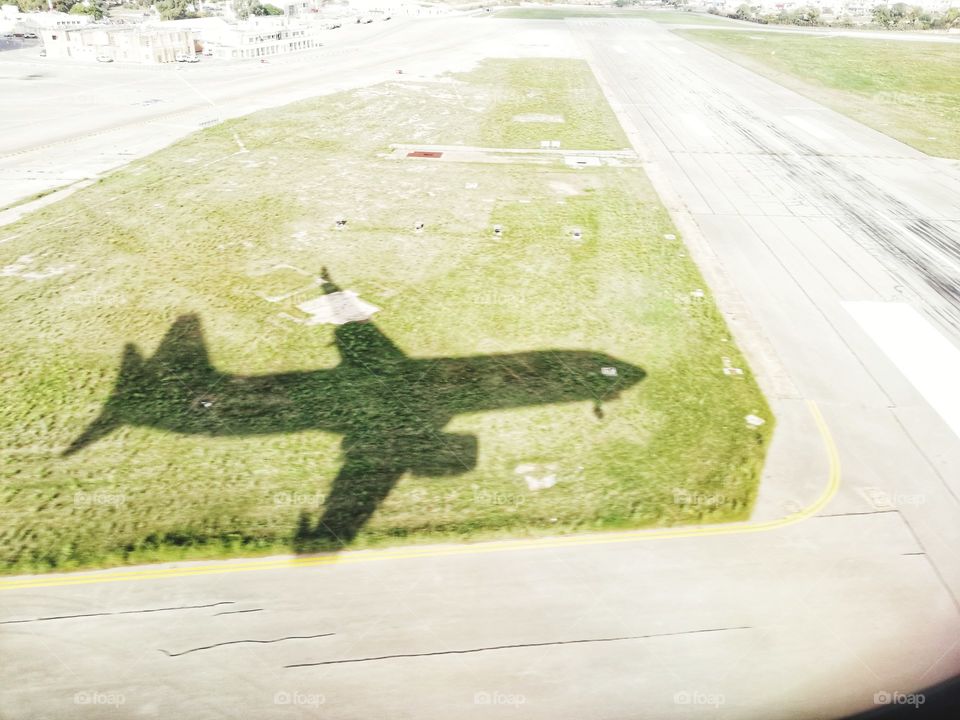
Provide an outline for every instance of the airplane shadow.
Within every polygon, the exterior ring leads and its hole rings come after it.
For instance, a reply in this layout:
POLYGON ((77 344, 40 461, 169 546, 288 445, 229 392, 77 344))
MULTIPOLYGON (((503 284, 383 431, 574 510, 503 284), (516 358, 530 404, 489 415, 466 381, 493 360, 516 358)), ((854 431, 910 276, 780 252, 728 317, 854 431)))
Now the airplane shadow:
MULTIPOLYGON (((404 473, 433 477, 463 474, 477 466, 478 438, 444 432, 443 428, 457 415, 530 405, 588 401, 601 417, 600 405, 645 378, 644 370, 602 353, 557 350, 442 358, 410 358, 402 352, 371 322, 352 322, 337 326, 334 339, 342 361, 335 368, 252 376, 237 376, 219 372, 209 361, 200 321, 194 314, 178 317, 153 356, 145 360, 132 343, 123 350, 118 380, 100 415, 63 453, 72 455, 123 425, 150 427, 177 433, 216 436, 288 433, 317 429, 340 434, 343 463, 327 495, 318 520, 301 514, 293 548, 298 552, 333 550, 349 545, 404 473)), ((324 290, 331 294, 340 290, 328 278, 324 290)))

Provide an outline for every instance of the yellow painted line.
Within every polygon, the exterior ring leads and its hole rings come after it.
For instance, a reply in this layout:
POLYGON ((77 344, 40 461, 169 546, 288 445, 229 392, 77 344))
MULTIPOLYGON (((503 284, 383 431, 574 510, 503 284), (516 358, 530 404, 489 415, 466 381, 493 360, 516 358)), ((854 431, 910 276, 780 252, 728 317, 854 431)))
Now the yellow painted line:
POLYGON ((36 576, 0 581, 0 590, 24 589, 185 577, 330 565, 504 552, 670 539, 765 532, 796 524, 820 512, 831 500, 839 489, 841 478, 841 469, 838 451, 828 427, 817 405, 809 400, 808 406, 823 441, 829 463, 829 476, 827 486, 818 498, 808 507, 779 519, 755 523, 740 523, 655 530, 640 530, 538 539, 494 542, 444 547, 406 548, 352 552, 261 561, 224 561, 215 565, 199 565, 191 567, 163 567, 124 571, 112 571, 53 576, 36 576))

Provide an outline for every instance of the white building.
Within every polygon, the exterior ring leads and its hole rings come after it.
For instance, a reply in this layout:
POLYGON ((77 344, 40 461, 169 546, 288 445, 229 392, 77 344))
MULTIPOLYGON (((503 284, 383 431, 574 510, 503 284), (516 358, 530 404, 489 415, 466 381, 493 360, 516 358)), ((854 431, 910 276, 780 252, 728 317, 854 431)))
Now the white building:
POLYGON ((175 62, 178 55, 193 55, 195 51, 194 37, 189 29, 164 29, 139 26, 109 26, 77 29, 43 29, 40 33, 48 57, 66 58, 78 60, 95 61, 101 58, 124 62, 145 63, 175 62))
POLYGON ((204 53, 227 59, 257 59, 310 49, 321 45, 319 37, 319 26, 280 16, 257 16, 242 22, 231 22, 221 17, 189 19, 152 23, 152 27, 189 29, 197 39, 197 43, 204 53))

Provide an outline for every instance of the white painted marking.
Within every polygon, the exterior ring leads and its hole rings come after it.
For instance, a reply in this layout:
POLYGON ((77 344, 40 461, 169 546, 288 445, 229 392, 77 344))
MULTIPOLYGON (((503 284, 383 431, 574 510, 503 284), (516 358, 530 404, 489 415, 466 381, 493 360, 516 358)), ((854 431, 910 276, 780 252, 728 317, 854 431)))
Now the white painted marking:
POLYGON ((794 115, 785 115, 785 119, 792 124, 812 136, 822 140, 828 140, 833 138, 833 135, 820 124, 803 117, 794 115))
POLYGON ((299 304, 298 309, 313 316, 305 321, 305 325, 314 325, 324 323, 341 325, 350 322, 367 320, 381 309, 360 299, 357 293, 351 290, 346 290, 327 294, 299 304))
POLYGON ((960 350, 938 332, 936 328, 911 306, 903 303, 861 302, 847 302, 843 305, 867 333, 953 431, 960 438, 960 350))

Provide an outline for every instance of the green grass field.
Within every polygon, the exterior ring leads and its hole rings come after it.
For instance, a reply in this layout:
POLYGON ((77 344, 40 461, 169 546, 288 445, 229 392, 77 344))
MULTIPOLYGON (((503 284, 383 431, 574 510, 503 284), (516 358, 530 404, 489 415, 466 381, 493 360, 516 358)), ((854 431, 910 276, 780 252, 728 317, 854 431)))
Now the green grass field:
POLYGON ((496 11, 493 17, 512 19, 560 20, 566 18, 579 18, 622 17, 646 19, 669 24, 727 24, 734 22, 723 17, 702 13, 652 10, 628 8, 598 7, 594 8, 571 6, 558 6, 556 7, 528 8, 512 8, 496 11))
POLYGON ((960 159, 960 48, 954 43, 899 42, 850 38, 827 38, 780 33, 683 30, 680 34, 832 108, 931 155, 960 159))
POLYGON ((549 60, 489 61, 476 70, 441 82, 392 83, 307 101, 223 123, 177 143, 3 229, 0 235, 0 316, 4 327, 0 472, 0 567, 8 572, 340 547, 322 526, 331 523, 355 546, 736 520, 749 516, 773 422, 752 430, 743 421, 747 412, 772 417, 748 369, 741 377, 723 374, 724 363, 746 367, 711 299, 690 294, 704 284, 640 167, 569 168, 557 160, 545 164, 462 162, 389 158, 389 143, 531 144, 540 135, 595 147, 621 148, 626 144, 606 103, 582 101, 602 96, 583 62, 549 60), (371 324, 305 325, 297 303, 320 296, 323 267, 341 287, 382 308, 371 324), (520 123, 510 116, 538 112, 565 116, 565 123, 520 123), (618 378, 603 377, 600 366, 616 363, 618 378))

